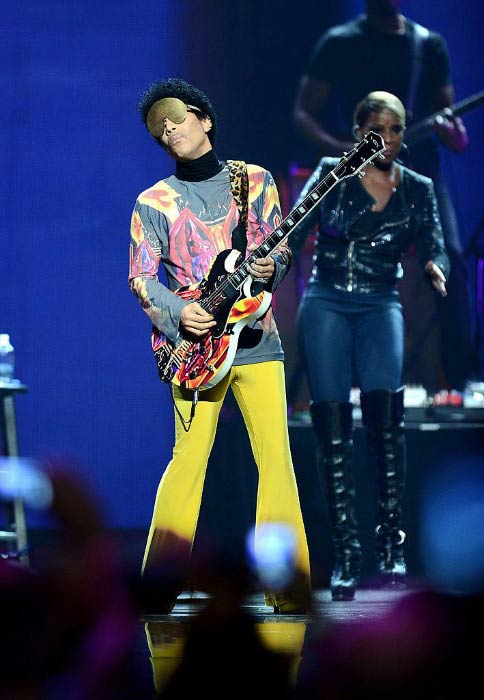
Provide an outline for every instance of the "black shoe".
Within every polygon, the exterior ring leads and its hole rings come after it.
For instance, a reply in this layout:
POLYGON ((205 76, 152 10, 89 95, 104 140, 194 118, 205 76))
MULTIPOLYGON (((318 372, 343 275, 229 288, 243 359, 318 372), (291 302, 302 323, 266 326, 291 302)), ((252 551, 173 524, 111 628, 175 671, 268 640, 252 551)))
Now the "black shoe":
MULTIPOLYGON (((349 570, 352 567, 345 567, 338 563, 337 563, 332 574, 330 586, 333 601, 350 601, 355 598, 356 588, 358 583, 359 577, 349 570)), ((358 563, 358 570, 359 568, 359 561, 358 563)))
POLYGON ((298 603, 287 602, 278 605, 274 605, 274 614, 291 615, 304 615, 310 613, 307 607, 298 603))
POLYGON ((383 575, 381 575, 380 579, 381 583, 380 588, 388 590, 403 590, 409 587, 405 576, 401 576, 394 573, 386 573, 383 575))
POLYGON ((406 567, 404 555, 405 534, 402 528, 402 504, 406 473, 406 449, 404 423, 404 391, 401 387, 398 391, 376 390, 361 394, 361 402, 363 421, 367 431, 370 460, 375 464, 377 475, 378 489, 376 543, 376 556, 378 573, 383 588, 406 588, 406 567))
POLYGON ((379 576, 382 588, 389 589, 404 589, 408 587, 406 566, 403 557, 394 559, 391 566, 379 565, 378 568, 379 576))
POLYGON ((356 589, 357 584, 355 580, 351 579, 352 580, 340 580, 337 584, 331 583, 331 590, 332 600, 337 602, 346 601, 351 601, 355 599, 356 589))
POLYGON ((145 598, 140 605, 140 611, 142 615, 157 616, 164 616, 172 613, 176 603, 176 599, 169 601, 160 600, 159 598, 145 598))
POLYGON ((407 569, 403 550, 403 546, 405 539, 405 534, 402 530, 392 531, 385 531, 384 527, 378 526, 376 531, 377 545, 376 553, 377 559, 377 566, 382 588, 393 589, 407 588, 407 569))
POLYGON ((354 599, 361 566, 361 547, 358 538, 358 526, 355 508, 355 491, 353 457, 353 426, 352 413, 353 407, 350 402, 324 401, 311 404, 311 414, 316 438, 318 471, 325 486, 328 503, 332 537, 335 554, 335 563, 330 585, 333 600, 341 601, 354 599))

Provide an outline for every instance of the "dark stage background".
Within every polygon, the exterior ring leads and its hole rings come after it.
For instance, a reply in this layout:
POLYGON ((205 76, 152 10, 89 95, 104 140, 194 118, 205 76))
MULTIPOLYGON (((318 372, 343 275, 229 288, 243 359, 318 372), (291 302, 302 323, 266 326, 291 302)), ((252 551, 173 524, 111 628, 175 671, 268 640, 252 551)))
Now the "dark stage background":
MULTIPOLYGON (((31 457, 54 453, 72 455, 104 503, 109 527, 147 528, 159 478, 170 455, 173 425, 168 387, 159 385, 150 348, 150 325, 127 285, 130 214, 138 193, 172 171, 165 154, 151 142, 134 109, 141 91, 157 77, 177 75, 200 85, 213 98, 220 120, 217 155, 261 163, 282 179, 295 155, 290 113, 296 85, 314 43, 324 29, 363 10, 363 2, 272 2, 268 0, 197 1, 113 0, 20 0, 2 5, 1 82, 1 131, 2 185, 0 269, 0 332, 9 332, 16 350, 16 375, 30 387, 27 394, 16 399, 20 452, 31 457)), ((443 34, 449 43, 457 100, 483 89, 482 5, 480 0, 435 2, 403 2, 404 13, 443 34)), ((464 117, 472 144, 463 156, 445 155, 445 162, 465 244, 484 215, 481 160, 484 149, 483 108, 464 117)), ((34 527, 39 517, 29 512, 27 521, 34 527)), ((239 488, 228 479, 226 490, 239 488)))

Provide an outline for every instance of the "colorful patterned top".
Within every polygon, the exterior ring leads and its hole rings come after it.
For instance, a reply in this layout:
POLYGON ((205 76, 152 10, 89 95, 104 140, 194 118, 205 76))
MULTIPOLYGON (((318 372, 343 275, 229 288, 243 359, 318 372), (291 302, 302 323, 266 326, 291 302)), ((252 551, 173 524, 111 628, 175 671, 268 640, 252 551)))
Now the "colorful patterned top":
MULTIPOLYGON (((181 310, 187 301, 174 294, 172 290, 199 282, 207 271, 214 257, 222 251, 231 248, 231 234, 239 221, 239 212, 231 192, 228 169, 226 165, 219 173, 209 179, 197 182, 184 181, 172 176, 158 182, 138 196, 132 216, 131 233, 129 283, 151 321, 172 343, 176 343, 179 332, 179 321, 181 310), (158 271, 166 274, 165 285, 158 277, 158 271)), ((278 193, 271 173, 257 165, 248 165, 249 189, 249 210, 247 243, 259 245, 282 222, 278 193)), ((262 318, 247 327, 262 331, 260 339, 254 347, 247 347, 241 334, 233 365, 239 365, 274 360, 283 360, 284 356, 272 309, 262 318)), ((274 279, 268 291, 274 292, 289 269, 291 253, 284 244, 271 254, 277 264, 274 279)))

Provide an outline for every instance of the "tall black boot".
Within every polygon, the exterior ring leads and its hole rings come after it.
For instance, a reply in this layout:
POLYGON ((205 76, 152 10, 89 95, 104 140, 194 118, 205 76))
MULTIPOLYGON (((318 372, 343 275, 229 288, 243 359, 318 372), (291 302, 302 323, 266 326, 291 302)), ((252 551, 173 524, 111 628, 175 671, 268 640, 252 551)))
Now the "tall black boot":
POLYGON ((326 487, 335 557, 334 568, 331 579, 332 600, 353 600, 361 569, 361 547, 358 538, 355 510, 355 491, 353 475, 352 404, 333 401, 326 401, 311 404, 312 422, 316 437, 318 469, 322 480, 326 487))
POLYGON ((404 430, 404 389, 402 387, 395 392, 384 390, 376 390, 361 394, 362 419, 367 431, 367 439, 370 457, 376 467, 378 488, 376 542, 377 567, 384 586, 397 587, 405 586, 406 566, 403 547, 406 535, 402 528, 402 503, 406 472, 406 446, 404 430))

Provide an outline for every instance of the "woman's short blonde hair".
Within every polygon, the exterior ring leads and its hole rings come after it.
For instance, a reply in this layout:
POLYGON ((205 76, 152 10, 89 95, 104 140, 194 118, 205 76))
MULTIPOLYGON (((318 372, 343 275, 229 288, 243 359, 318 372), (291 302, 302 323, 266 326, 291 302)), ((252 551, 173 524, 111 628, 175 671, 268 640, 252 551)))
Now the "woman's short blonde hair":
POLYGON ((374 112, 379 113, 386 110, 392 112, 401 122, 405 127, 406 119, 406 114, 404 106, 400 99, 393 94, 385 91, 374 91, 367 94, 357 105, 354 114, 354 123, 356 127, 362 127, 366 122, 370 113, 374 112))

